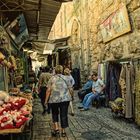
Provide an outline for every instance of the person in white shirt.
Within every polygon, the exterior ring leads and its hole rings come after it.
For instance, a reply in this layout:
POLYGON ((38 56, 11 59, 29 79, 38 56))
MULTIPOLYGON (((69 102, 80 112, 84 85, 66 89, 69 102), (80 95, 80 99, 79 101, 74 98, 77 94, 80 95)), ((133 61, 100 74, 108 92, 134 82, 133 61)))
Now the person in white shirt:
POLYGON ((94 72, 92 76, 93 81, 92 88, 92 92, 87 94, 84 98, 83 103, 82 101, 82 106, 78 108, 82 110, 80 111, 85 111, 89 109, 92 103, 92 101, 96 100, 94 99, 99 99, 100 94, 102 93, 105 88, 105 85, 101 79, 98 79, 98 76, 96 72, 94 72))
MULTIPOLYGON (((72 92, 69 94, 73 94, 73 91, 74 93, 73 88, 73 87, 75 83, 74 79, 70 73, 70 70, 67 68, 65 68, 64 71, 65 79, 68 84, 69 86, 70 84, 69 91, 70 92, 72 92)), ((74 116, 74 111, 72 102, 71 100, 70 103, 71 115, 74 116)), ((73 96, 75 95, 72 95, 72 99, 73 97, 72 101, 74 98, 73 96)))

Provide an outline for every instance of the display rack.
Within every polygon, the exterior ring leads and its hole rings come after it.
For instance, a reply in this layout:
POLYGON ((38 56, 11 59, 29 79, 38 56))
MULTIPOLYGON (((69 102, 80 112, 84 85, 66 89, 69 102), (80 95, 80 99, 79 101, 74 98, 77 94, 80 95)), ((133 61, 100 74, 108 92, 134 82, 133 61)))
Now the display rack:
POLYGON ((22 133, 24 129, 26 124, 22 125, 20 128, 8 129, 0 130, 0 134, 4 135, 5 134, 18 133, 22 133))

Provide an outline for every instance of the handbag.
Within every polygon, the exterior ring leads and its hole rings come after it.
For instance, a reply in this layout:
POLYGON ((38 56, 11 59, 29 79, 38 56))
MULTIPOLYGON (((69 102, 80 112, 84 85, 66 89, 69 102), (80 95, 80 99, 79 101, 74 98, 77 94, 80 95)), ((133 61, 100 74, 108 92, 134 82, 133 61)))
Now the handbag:
POLYGON ((74 97, 74 91, 72 87, 69 87, 65 79, 58 75, 58 78, 59 76, 62 80, 63 78, 63 80, 67 86, 68 88, 68 90, 73 101, 74 99, 73 95, 74 97))

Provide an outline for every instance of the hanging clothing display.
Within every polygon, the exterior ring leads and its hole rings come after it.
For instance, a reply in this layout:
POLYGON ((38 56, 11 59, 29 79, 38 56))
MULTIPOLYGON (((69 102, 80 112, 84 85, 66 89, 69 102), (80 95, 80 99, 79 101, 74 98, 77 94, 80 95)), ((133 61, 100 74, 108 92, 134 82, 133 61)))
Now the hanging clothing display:
POLYGON ((117 63, 112 62, 108 64, 107 70, 106 85, 106 93, 108 100, 114 101, 117 97, 121 97, 121 91, 119 83, 119 79, 121 70, 121 65, 118 63, 117 63))
POLYGON ((135 78, 136 76, 135 83, 136 87, 135 88, 135 121, 139 126, 140 124, 140 65, 138 65, 140 64, 136 65, 136 73, 135 78))
POLYGON ((124 77, 124 66, 122 66, 122 68, 120 76, 119 82, 121 89, 121 95, 123 99, 125 99, 126 89, 126 83, 124 77))
POLYGON ((122 67, 122 69, 120 77, 121 78, 124 85, 120 86, 122 87, 122 96, 125 100, 124 110, 125 118, 133 118, 134 116, 134 89, 135 75, 135 71, 133 65, 129 64, 124 64, 122 67))
POLYGON ((80 81, 81 83, 80 78, 80 69, 76 68, 75 67, 72 71, 72 74, 71 72, 73 79, 74 77, 75 82, 74 87, 75 90, 78 90, 80 87, 80 81))
POLYGON ((105 64, 99 64, 98 67, 98 77, 101 79, 103 79, 101 80, 105 82, 105 73, 106 69, 105 64))

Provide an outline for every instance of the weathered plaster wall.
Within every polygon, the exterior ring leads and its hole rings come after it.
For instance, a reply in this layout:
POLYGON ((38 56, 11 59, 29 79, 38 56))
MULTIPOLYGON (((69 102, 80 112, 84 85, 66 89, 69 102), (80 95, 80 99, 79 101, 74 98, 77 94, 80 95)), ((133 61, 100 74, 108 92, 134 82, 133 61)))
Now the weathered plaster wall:
POLYGON ((73 14, 73 3, 71 2, 67 2, 62 4, 59 12, 54 23, 48 38, 51 39, 55 39, 62 38, 68 36, 72 35, 71 34, 72 19, 73 15, 72 12, 73 14))
POLYGON ((72 56, 72 61, 73 67, 80 67, 83 76, 87 76, 92 70, 97 69, 97 65, 102 61, 125 58, 135 56, 140 56, 140 0, 73 0, 72 4, 66 3, 65 6, 63 5, 57 18, 51 33, 53 33, 53 38, 63 37, 66 36, 71 35, 71 39, 69 40, 69 44, 71 48, 72 56), (100 30, 100 25, 111 13, 115 11, 122 2, 127 6, 128 13, 131 26, 131 31, 116 38, 104 44, 100 30))
POLYGON ((139 55, 140 51, 139 50, 140 41, 139 40, 140 34, 139 29, 140 31, 140 22, 139 24, 140 16, 140 1, 138 0, 115 0, 117 1, 111 0, 91 0, 91 3, 89 7, 90 26, 91 34, 92 34, 91 39, 92 40, 91 42, 93 50, 92 63, 96 65, 92 65, 92 69, 96 69, 98 63, 103 60, 107 60, 120 59, 134 56, 139 55), (117 9, 121 2, 125 3, 126 4, 129 15, 129 19, 131 24, 132 31, 128 33, 121 36, 106 43, 103 43, 102 37, 100 32, 100 28, 99 28, 102 21, 108 17, 111 13, 117 9))

